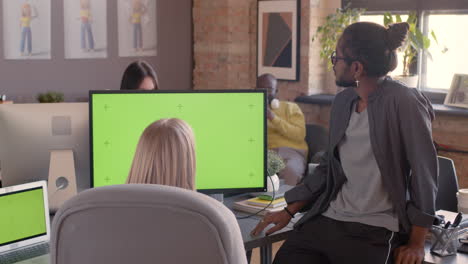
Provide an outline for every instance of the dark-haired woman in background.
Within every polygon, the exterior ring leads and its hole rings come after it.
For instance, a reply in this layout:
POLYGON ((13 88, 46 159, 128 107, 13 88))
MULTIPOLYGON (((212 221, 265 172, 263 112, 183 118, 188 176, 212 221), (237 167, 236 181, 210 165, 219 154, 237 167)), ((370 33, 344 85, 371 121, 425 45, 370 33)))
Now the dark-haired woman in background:
POLYGON ((151 65, 144 61, 137 61, 130 64, 126 69, 124 73, 122 78, 120 90, 157 90, 160 88, 156 72, 151 66, 151 65))
POLYGON ((286 226, 298 211, 308 209, 307 213, 295 224, 295 228, 276 255, 274 263, 337 263, 382 263, 415 264, 423 262, 425 237, 434 220, 435 210, 434 206, 437 189, 437 157, 432 138, 431 122, 434 116, 430 102, 420 91, 393 80, 385 75, 396 68, 396 49, 402 45, 409 28, 408 23, 398 23, 386 28, 374 23, 360 22, 347 26, 338 42, 335 53, 331 56, 337 85, 348 88, 336 95, 331 111, 329 142, 327 152, 313 174, 304 179, 303 184, 296 186, 284 195, 288 205, 284 210, 265 216, 253 231, 256 236, 271 223, 275 225, 265 232, 269 234, 286 226))

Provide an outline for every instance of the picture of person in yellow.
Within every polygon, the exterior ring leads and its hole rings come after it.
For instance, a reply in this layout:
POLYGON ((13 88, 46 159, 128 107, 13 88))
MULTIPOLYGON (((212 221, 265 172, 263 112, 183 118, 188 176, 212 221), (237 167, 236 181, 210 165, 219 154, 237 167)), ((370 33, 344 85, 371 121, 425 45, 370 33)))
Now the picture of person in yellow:
POLYGON ((86 52, 93 51, 94 51, 94 40, 92 28, 91 26, 92 20, 90 4, 90 0, 80 0, 80 18, 79 18, 81 22, 81 49, 86 52))
POLYGON ((143 51, 143 46, 142 25, 142 18, 145 14, 147 10, 147 8, 144 3, 140 0, 132 0, 132 10, 130 20, 130 22, 133 26, 133 48, 134 48, 136 52, 141 51, 143 51))
POLYGON ((21 7, 20 28, 21 26, 21 37, 20 48, 21 56, 31 56, 32 52, 32 37, 31 24, 31 20, 37 16, 33 16, 32 7, 29 3, 24 3, 21 7))

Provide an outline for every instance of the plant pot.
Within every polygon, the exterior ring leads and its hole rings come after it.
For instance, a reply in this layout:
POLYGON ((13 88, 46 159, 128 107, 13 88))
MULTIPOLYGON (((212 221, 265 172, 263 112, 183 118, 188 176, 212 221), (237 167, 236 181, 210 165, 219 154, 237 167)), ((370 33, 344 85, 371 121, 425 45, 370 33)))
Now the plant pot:
POLYGON ((268 177, 267 180, 267 192, 273 192, 273 188, 276 191, 280 190, 279 189, 280 182, 279 178, 277 174, 275 174, 273 175, 268 177))
POLYGON ((395 75, 390 77, 392 77, 392 79, 400 81, 404 83, 409 87, 416 88, 418 84, 418 75, 395 75))

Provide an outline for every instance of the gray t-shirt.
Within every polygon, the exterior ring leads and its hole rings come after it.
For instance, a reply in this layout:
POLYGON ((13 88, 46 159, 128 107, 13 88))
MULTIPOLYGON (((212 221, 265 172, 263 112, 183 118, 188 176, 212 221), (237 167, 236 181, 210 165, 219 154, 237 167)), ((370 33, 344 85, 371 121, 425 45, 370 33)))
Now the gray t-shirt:
MULTIPOLYGON (((398 219, 388 193, 383 184, 382 177, 373 152, 370 140, 369 122, 367 108, 362 113, 352 112, 345 135, 339 144, 339 154, 342 166, 347 179, 342 188, 337 195, 336 199, 331 202, 329 208, 322 215, 341 221, 357 222, 369 225, 383 227, 395 232, 399 231, 398 219)), ((355 103, 352 109, 356 109, 355 103)))

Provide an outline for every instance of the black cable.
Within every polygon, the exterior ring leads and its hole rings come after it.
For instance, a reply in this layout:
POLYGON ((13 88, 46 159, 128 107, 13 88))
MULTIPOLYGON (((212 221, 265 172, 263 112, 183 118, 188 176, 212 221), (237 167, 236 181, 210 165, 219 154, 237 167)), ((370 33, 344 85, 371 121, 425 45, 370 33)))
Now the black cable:
POLYGON ((440 148, 436 149, 439 151, 448 152, 455 153, 468 154, 468 151, 454 149, 444 148, 440 148))
POLYGON ((256 216, 260 213, 264 211, 272 204, 275 199, 275 190, 273 181, 271 177, 272 176, 268 176, 271 182, 273 189, 273 194, 272 199, 268 205, 267 205, 263 208, 257 212, 246 216, 241 216, 243 217, 236 216, 236 219, 246 219, 251 217, 256 216))
POLYGON ((437 151, 451 152, 454 153, 468 154, 468 151, 464 150, 460 150, 451 148, 443 147, 436 142, 434 140, 434 144, 435 146, 437 151))

